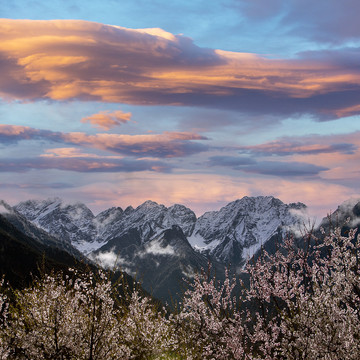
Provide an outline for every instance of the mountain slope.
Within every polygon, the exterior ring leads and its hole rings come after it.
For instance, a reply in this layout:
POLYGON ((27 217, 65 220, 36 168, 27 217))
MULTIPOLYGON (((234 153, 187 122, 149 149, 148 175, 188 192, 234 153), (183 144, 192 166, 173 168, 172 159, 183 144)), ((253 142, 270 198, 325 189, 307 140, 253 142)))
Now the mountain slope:
POLYGON ((280 237, 287 231, 302 222, 305 205, 300 203, 288 205, 273 197, 247 197, 230 203, 218 211, 208 212, 197 219, 193 211, 179 204, 168 207, 148 200, 136 208, 129 207, 124 210, 118 207, 108 209, 95 216, 83 203, 65 204, 59 198, 42 201, 28 201, 18 204, 15 209, 54 236, 60 236, 93 259, 108 267, 120 266, 123 270, 142 279, 145 289, 152 291, 156 297, 167 298, 170 289, 178 288, 184 277, 191 278, 193 273, 207 267, 208 260, 217 265, 219 275, 227 265, 237 269, 245 264, 246 259, 256 253, 261 247, 280 237))
MULTIPOLYGON (((145 289, 156 297, 164 301, 169 302, 180 299, 182 290, 187 286, 183 278, 191 278, 195 273, 207 268, 209 259, 192 248, 182 230, 179 226, 173 225, 172 227, 163 231, 159 234, 146 242, 141 242, 141 234, 139 230, 133 229, 117 238, 114 238, 105 245, 92 254, 92 258, 104 266, 115 267, 119 266, 120 268, 134 276, 140 281, 145 289)), ((217 275, 219 279, 223 277, 224 271, 224 267, 213 260, 213 266, 217 271, 217 275)))
POLYGON ((5 202, 0 199, 0 214, 8 221, 18 229, 22 233, 30 238, 37 239, 35 240, 43 245, 57 248, 67 252, 73 256, 79 259, 84 260, 83 254, 73 247, 71 243, 62 239, 61 237, 56 237, 52 236, 48 233, 35 225, 24 216, 22 215, 5 202))
POLYGON ((41 201, 32 200, 20 203, 14 208, 28 219, 54 236, 70 242, 81 251, 88 254, 117 239, 122 239, 135 229, 139 237, 133 237, 143 243, 150 241, 164 231, 175 225, 180 227, 194 249, 199 252, 211 256, 228 265, 242 266, 247 258, 253 254, 274 236, 281 236, 292 227, 297 226, 303 221, 306 207, 302 202, 288 205, 271 196, 260 196, 258 197, 247 197, 234 201, 217 211, 208 212, 197 219, 194 212, 182 205, 177 204, 168 208, 151 201, 147 201, 135 209, 128 207, 124 211, 118 207, 107 209, 95 217, 89 209, 83 204, 65 204, 58 198, 41 201))
POLYGON ((29 200, 18 204, 14 209, 25 217, 38 227, 46 231, 55 237, 71 244, 81 250, 84 244, 88 245, 92 243, 96 236, 96 229, 93 221, 95 217, 91 211, 85 205, 80 203, 70 204, 66 204, 59 198, 54 198, 41 201, 35 200, 29 200))
POLYGON ((40 272, 48 272, 52 270, 60 270, 64 271, 69 267, 74 267, 81 263, 67 252, 57 247, 45 244, 23 233, 7 220, 4 216, 0 215, 0 278, 4 275, 6 280, 13 286, 18 287, 28 285, 31 280, 33 275, 40 275, 40 272))
POLYGON ((303 212, 307 207, 301 203, 286 205, 278 199, 270 196, 260 196, 258 197, 245 197, 230 203, 218 211, 207 212, 197 220, 192 236, 189 240, 195 248, 214 256, 220 261, 237 265, 243 264, 247 257, 251 256, 257 252, 261 246, 271 239, 275 235, 288 231, 289 229, 298 225, 303 221, 303 212))
POLYGON ((20 203, 13 208, 20 213, 37 226, 45 230, 52 235, 58 238, 63 239, 71 243, 82 252, 88 253, 97 249, 113 238, 123 235, 135 228, 139 231, 142 241, 145 242, 157 234, 173 225, 179 225, 187 235, 190 235, 197 219, 193 211, 181 205, 175 205, 168 208, 151 201, 147 201, 135 209, 129 207, 124 211, 118 207, 113 207, 102 212, 95 217, 91 211, 83 204, 79 203, 71 204, 67 204, 58 198, 42 200, 30 200, 20 203))
POLYGON ((358 232, 359 234, 360 222, 360 198, 352 198, 340 204, 336 210, 326 217, 322 219, 321 223, 319 227, 323 227, 326 232, 331 228, 339 226, 342 227, 342 231, 345 232, 352 228, 358 228, 358 232))

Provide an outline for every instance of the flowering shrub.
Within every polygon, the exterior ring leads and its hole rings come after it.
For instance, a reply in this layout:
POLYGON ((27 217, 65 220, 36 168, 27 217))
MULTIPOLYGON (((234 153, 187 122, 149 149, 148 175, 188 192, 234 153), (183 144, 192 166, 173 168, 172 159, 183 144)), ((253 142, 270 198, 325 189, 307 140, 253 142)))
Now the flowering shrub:
POLYGON ((182 309, 178 315, 177 319, 181 325, 182 336, 181 341, 186 345, 181 347, 185 350, 185 355, 190 358, 213 359, 242 359, 244 356, 246 345, 245 327, 243 321, 242 314, 239 310, 239 306, 238 299, 233 296, 233 291, 236 284, 236 278, 230 279, 228 272, 226 272, 226 278, 223 284, 210 277, 210 268, 207 274, 202 273, 196 276, 192 284, 190 284, 190 289, 185 292, 182 309))
MULTIPOLYGON (((7 359, 7 357, 9 353, 9 347, 7 342, 3 334, 8 325, 8 305, 7 296, 3 293, 5 292, 1 291, 0 292, 0 329, 4 330, 0 332, 0 360, 7 359)), ((3 278, 0 282, 0 288, 1 290, 4 288, 4 280, 3 278)))
POLYGON ((257 343, 262 358, 309 359, 357 359, 360 348, 360 331, 359 324, 360 296, 359 237, 355 239, 356 230, 351 230, 346 236, 342 236, 339 228, 328 234, 322 233, 323 237, 322 242, 310 233, 301 247, 297 246, 293 239, 285 240, 283 246, 272 256, 265 252, 257 262, 247 265, 251 283, 248 293, 248 300, 260 304, 256 314, 256 321, 251 343, 257 343))
POLYGON ((351 230, 344 236, 338 228, 328 234, 322 231, 320 240, 310 232, 299 242, 290 237, 284 240, 275 254, 268 254, 265 250, 256 261, 250 261, 244 271, 249 281, 248 287, 227 272, 225 281, 221 283, 203 271, 194 278, 185 294, 178 313, 169 315, 164 308, 158 309, 150 299, 142 295, 136 290, 123 289, 123 297, 118 291, 118 285, 114 286, 104 272, 84 274, 74 272, 74 276, 49 275, 35 282, 32 287, 12 292, 10 302, 3 280, 0 287, 0 359, 239 359, 357 359, 360 352, 360 271, 359 260, 360 242, 355 230, 351 230))
POLYGON ((174 347, 174 330, 170 320, 164 317, 165 309, 158 310, 150 301, 147 297, 141 297, 138 291, 135 291, 129 295, 130 299, 128 307, 122 307, 123 313, 121 317, 120 326, 121 331, 120 340, 129 350, 130 358, 139 359, 166 359, 167 355, 171 354, 174 347))
POLYGON ((341 230, 338 228, 326 235, 322 229, 320 240, 310 232, 298 241, 291 237, 284 240, 275 254, 268 254, 265 250, 256 261, 249 261, 246 270, 250 283, 246 289, 243 284, 239 295, 242 302, 232 296, 236 281, 228 276, 222 285, 203 274, 197 276, 190 290, 186 292, 182 310, 179 315, 185 334, 184 338, 190 358, 194 354, 199 359, 358 359, 360 351, 360 239, 355 237, 357 230, 350 230, 346 236, 341 235, 341 230))
POLYGON ((11 331, 8 336, 13 344, 13 355, 21 358, 42 359, 114 359, 123 354, 123 350, 118 341, 118 332, 114 302, 111 295, 112 285, 102 272, 94 282, 92 274, 83 279, 78 273, 75 281, 71 280, 67 276, 64 280, 61 274, 54 276, 46 276, 40 281, 36 281, 32 288, 15 292, 16 301, 12 308, 12 315, 9 327, 11 331))

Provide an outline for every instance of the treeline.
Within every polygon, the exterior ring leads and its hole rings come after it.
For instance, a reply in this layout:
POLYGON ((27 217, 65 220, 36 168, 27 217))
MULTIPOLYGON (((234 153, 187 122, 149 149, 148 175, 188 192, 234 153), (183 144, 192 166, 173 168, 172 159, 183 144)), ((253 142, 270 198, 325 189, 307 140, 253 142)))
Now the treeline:
POLYGON ((359 359, 360 347, 360 241, 354 229, 343 235, 338 228, 326 234, 323 230, 319 239, 310 231, 299 241, 291 237, 283 240, 274 255, 263 251, 259 258, 249 262, 245 271, 247 278, 246 285, 238 277, 227 274, 225 281, 220 283, 206 270, 194 277, 176 313, 158 307, 152 300, 120 281, 113 283, 105 272, 85 273, 74 270, 72 275, 61 273, 43 276, 26 289, 12 290, 2 280, 0 298, 0 359, 86 359, 90 360, 119 359, 353 359, 359 359))

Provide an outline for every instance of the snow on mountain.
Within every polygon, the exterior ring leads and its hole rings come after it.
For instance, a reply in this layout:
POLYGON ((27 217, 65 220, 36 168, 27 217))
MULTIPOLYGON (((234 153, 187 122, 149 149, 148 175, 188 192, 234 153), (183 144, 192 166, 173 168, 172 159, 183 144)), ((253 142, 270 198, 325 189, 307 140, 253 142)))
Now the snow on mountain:
POLYGON ((126 208, 124 212, 120 207, 113 207, 102 212, 95 217, 91 211, 83 204, 79 203, 71 204, 67 204, 58 198, 42 200, 30 200, 20 203, 14 207, 15 209, 39 227, 47 231, 54 236, 60 237, 70 242, 82 252, 87 253, 95 250, 103 245, 112 238, 120 236, 127 233, 134 228, 139 231, 142 241, 146 242, 157 235, 164 230, 169 228, 173 225, 177 225, 181 227, 187 236, 191 233, 196 221, 196 216, 191 210, 182 205, 177 204, 168 208, 153 201, 147 201, 135 209, 131 207, 126 208))
POLYGON ((112 207, 98 214, 95 219, 95 223, 97 227, 98 230, 107 228, 110 224, 114 223, 120 220, 124 213, 124 211, 119 207, 112 207))
POLYGON ((169 207, 164 219, 164 224, 167 224, 167 227, 171 227, 172 225, 176 225, 180 226, 185 235, 186 236, 190 236, 192 233, 196 223, 197 219, 195 213, 188 208, 182 205, 176 204, 170 207, 169 207))
POLYGON ((83 203, 67 204, 58 198, 41 201, 29 200, 19 204, 14 208, 35 224, 53 235, 67 240, 84 253, 89 253, 98 249, 113 239, 124 239, 125 235, 135 230, 140 243, 146 243, 154 239, 165 230, 176 226, 180 227, 193 249, 206 255, 210 255, 222 262, 236 264, 241 264, 248 256, 252 256, 261 246, 279 232, 282 233, 303 220, 301 212, 305 209, 305 205, 300 203, 287 205, 272 196, 247 197, 234 201, 217 211, 208 212, 197 219, 195 213, 187 207, 178 204, 168 207, 149 200, 135 208, 129 207, 124 210, 118 207, 108 209, 95 216, 83 203))
MULTIPOLYGON (((286 204, 270 195, 269 196, 247 197, 231 202, 217 211, 210 211, 197 218, 194 212, 185 206, 177 204, 167 207, 152 201, 147 201, 135 208, 129 206, 124 210, 119 207, 112 207, 95 216, 84 204, 78 203, 69 204, 57 198, 40 201, 36 200, 25 201, 12 208, 4 202, 0 202, 0 214, 8 218, 15 216, 12 221, 25 233, 34 234, 46 244, 50 241, 44 232, 29 225, 19 217, 19 213, 33 224, 49 233, 59 241, 62 248, 74 246, 91 259, 111 268, 117 265, 130 274, 140 277, 145 289, 161 299, 169 301, 169 291, 175 294, 184 277, 190 277, 202 268, 206 268, 209 259, 212 263, 217 274, 222 274, 225 265, 233 265, 233 271, 243 267, 247 259, 258 253, 262 245, 272 252, 276 247, 276 243, 288 232, 297 233, 308 221, 305 204, 299 203, 286 204)), ((341 225, 350 217, 349 227, 360 226, 360 199, 353 199, 342 204, 329 217, 323 220, 322 226, 341 225)))
POLYGON ((264 244, 281 229, 285 231, 299 223, 304 219, 300 212, 305 209, 305 205, 300 203, 287 205, 272 196, 261 196, 257 197, 245 197, 239 200, 234 201, 217 211, 208 212, 201 216, 197 221, 191 237, 189 239, 190 243, 201 251, 206 252, 214 256, 219 260, 226 262, 238 262, 242 258, 243 260, 255 254, 263 244, 264 244))
POLYGON ((147 242, 164 230, 169 228, 173 225, 177 225, 181 227, 186 235, 190 234, 196 222, 196 216, 191 210, 182 205, 174 205, 168 208, 153 201, 147 201, 135 209, 128 207, 124 212, 119 208, 113 208, 99 214, 95 219, 98 231, 97 238, 105 242, 111 239, 122 235, 130 231, 130 229, 137 229, 143 242, 147 242))
POLYGON ((91 211, 84 204, 78 203, 71 204, 65 203, 60 198, 54 198, 41 201, 37 200, 30 200, 20 203, 13 208, 20 213, 38 227, 45 230, 55 237, 69 242, 81 250, 96 239, 96 228, 93 222, 95 217, 91 211))
POLYGON ((206 266, 209 260, 212 262, 217 274, 222 274, 225 265, 232 265, 236 269, 243 266, 247 258, 255 254, 262 245, 269 244, 276 238, 280 238, 285 232, 303 222, 303 213, 306 205, 300 203, 287 205, 272 196, 247 197, 234 201, 217 211, 208 212, 197 219, 193 211, 186 207, 178 204, 168 207, 152 201, 147 201, 135 208, 129 206, 124 210, 119 207, 112 207, 95 216, 85 205, 80 203, 68 204, 57 198, 41 201, 31 200, 20 203, 14 208, 34 223, 55 237, 72 244, 91 259, 113 269, 115 265, 130 274, 141 277, 144 288, 160 298, 168 300, 168 291, 171 287, 174 292, 185 276, 190 276, 206 266))

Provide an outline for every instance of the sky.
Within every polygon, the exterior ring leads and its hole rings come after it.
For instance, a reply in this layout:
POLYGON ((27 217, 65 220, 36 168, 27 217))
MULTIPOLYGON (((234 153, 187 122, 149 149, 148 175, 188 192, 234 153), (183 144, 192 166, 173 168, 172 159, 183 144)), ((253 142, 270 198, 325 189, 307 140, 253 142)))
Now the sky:
POLYGON ((273 195, 286 203, 302 202, 308 205, 310 219, 321 219, 348 198, 359 197, 360 157, 360 28, 358 21, 360 2, 356 0, 180 0, 98 0, 0 1, 0 197, 12 205, 27 199, 42 199, 59 196, 66 201, 82 201, 96 213, 112 206, 137 206, 149 199, 168 206, 177 203, 190 207, 198 216, 244 196, 273 195))

